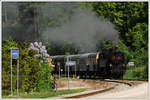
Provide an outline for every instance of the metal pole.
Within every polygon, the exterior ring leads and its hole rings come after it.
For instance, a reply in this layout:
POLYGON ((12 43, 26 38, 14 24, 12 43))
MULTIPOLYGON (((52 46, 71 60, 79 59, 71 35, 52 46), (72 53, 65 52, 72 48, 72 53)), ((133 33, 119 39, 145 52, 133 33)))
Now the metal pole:
POLYGON ((76 76, 76 63, 75 65, 75 78, 76 76))
POLYGON ((59 80, 60 78, 60 64, 59 66, 59 80))
POLYGON ((66 73, 66 64, 65 67, 65 78, 67 76, 66 73))
POLYGON ((11 67, 11 97, 13 95, 12 84, 12 51, 11 53, 11 61, 10 59, 11 67))
POLYGON ((69 88, 69 64, 68 66, 68 90, 69 88))
POLYGON ((19 59, 18 57, 17 66, 17 96, 19 96, 19 89, 18 91, 19 87, 19 59))
MULTIPOLYGON (((68 66, 68 90, 69 88, 69 64, 68 66)), ((69 61, 69 58, 66 59, 69 61)))
MULTIPOLYGON (((67 77, 67 66, 65 64, 65 77, 67 77)), ((66 62, 68 61, 67 59, 66 62)))

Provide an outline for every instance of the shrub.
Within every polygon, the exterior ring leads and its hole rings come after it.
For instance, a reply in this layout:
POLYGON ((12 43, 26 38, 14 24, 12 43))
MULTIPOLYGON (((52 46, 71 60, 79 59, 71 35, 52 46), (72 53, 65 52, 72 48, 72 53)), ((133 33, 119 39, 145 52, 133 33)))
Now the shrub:
MULTIPOLYGON (((48 80, 49 81, 48 84, 52 83, 51 82, 50 79, 51 70, 48 62, 40 65, 40 63, 39 65, 40 59, 33 56, 37 53, 37 52, 33 50, 29 51, 29 43, 27 42, 16 42, 12 40, 14 39, 10 39, 8 40, 3 40, 2 43, 2 94, 4 95, 8 95, 10 92, 10 52, 11 48, 19 48, 19 90, 22 91, 27 92, 34 91, 39 89, 39 86, 37 85, 39 81, 36 80, 41 80, 38 78, 41 78, 41 72, 43 72, 45 76, 43 76, 44 78, 44 83, 46 83, 45 88, 49 89, 51 85, 46 85, 48 80), (46 70, 45 71, 45 72, 42 71, 46 70)), ((16 76, 17 68, 16 70, 17 61, 15 60, 13 60, 13 91, 15 91, 16 87, 16 76)))
POLYGON ((51 88, 51 83, 52 85, 51 78, 51 67, 50 69, 49 64, 50 63, 46 62, 42 64, 41 63, 40 69, 40 73, 38 77, 39 77, 37 81, 37 85, 36 88, 37 86, 36 90, 39 91, 44 91, 52 89, 51 88))
POLYGON ((130 79, 134 80, 132 79, 137 80, 147 80, 147 73, 144 73, 148 71, 146 68, 148 67, 138 66, 140 67, 136 67, 128 68, 123 78, 126 79, 130 79))
POLYGON ((35 51, 36 53, 34 56, 34 57, 39 58, 40 62, 39 65, 40 63, 40 69, 37 82, 36 83, 36 89, 37 91, 41 91, 50 90, 51 88, 51 82, 52 84, 51 79, 51 68, 49 63, 48 60, 49 55, 47 53, 46 47, 44 46, 42 46, 42 42, 33 42, 35 43, 31 43, 30 46, 29 50, 31 51, 35 51))
POLYGON ((21 89, 26 92, 34 91, 36 87, 36 82, 38 79, 39 70, 40 70, 39 64, 40 60, 36 58, 34 58, 34 55, 37 53, 34 51, 29 51, 29 43, 24 43, 26 42, 22 43, 19 46, 20 50, 19 48, 20 52, 19 50, 20 54, 20 66, 21 64, 20 69, 20 89, 21 89))
MULTIPOLYGON (((8 40, 2 41, 2 91, 4 94, 6 90, 10 90, 10 52, 11 48, 14 48, 18 46, 18 44, 14 41, 12 39, 8 40)), ((14 70, 13 71, 13 77, 14 81, 13 79, 13 84, 15 84, 16 80, 15 69, 17 68, 14 66, 12 66, 14 70)), ((8 94, 8 91, 7 92, 8 94)))

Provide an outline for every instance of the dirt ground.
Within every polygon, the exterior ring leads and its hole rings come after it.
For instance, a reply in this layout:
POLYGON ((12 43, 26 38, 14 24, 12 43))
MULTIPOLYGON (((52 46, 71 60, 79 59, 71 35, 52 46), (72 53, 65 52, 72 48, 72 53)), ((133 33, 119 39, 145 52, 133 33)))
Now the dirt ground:
MULTIPOLYGON (((84 88, 84 87, 89 89, 98 88, 105 88, 105 87, 117 85, 118 83, 115 84, 114 82, 109 82, 101 80, 87 80, 89 79, 85 80, 83 79, 79 79, 77 80, 69 80, 69 87, 71 88, 80 87, 84 88)), ((67 88, 68 86, 68 80, 57 80, 56 82, 57 84, 57 88, 67 88)), ((137 81, 123 80, 119 80, 121 82, 123 82, 130 83, 132 86, 133 87, 140 84, 145 83, 142 81, 137 81)), ((116 80, 114 81, 118 81, 118 80, 116 80)), ((123 86, 125 86, 124 84, 123 86)))
POLYGON ((105 98, 109 99, 112 98, 110 99, 114 98, 112 99, 118 98, 123 99, 127 98, 130 99, 128 98, 132 99, 130 98, 135 99, 148 99, 148 93, 149 95, 148 88, 148 82, 147 82, 140 84, 136 85, 133 87, 128 87, 128 88, 124 86, 120 85, 113 90, 106 92, 90 96, 86 97, 83 98, 86 99, 92 99, 101 98, 105 98))
MULTIPOLYGON (((73 88, 71 89, 76 88, 84 88, 91 89, 104 88, 113 86, 115 85, 111 83, 98 80, 69 80, 69 88, 73 88)), ((66 80, 58 80, 56 81, 57 85, 57 88, 60 89, 65 89, 66 88, 67 90, 68 86, 68 81, 66 80)))
MULTIPOLYGON (((123 80, 119 80, 120 82, 124 82, 129 83, 133 86, 130 86, 126 84, 122 84, 113 82, 109 82, 101 80, 87 80, 80 79, 76 80, 69 80, 69 88, 71 89, 82 88, 86 88, 90 91, 100 89, 105 89, 111 87, 115 87, 115 88, 109 91, 93 95, 84 97, 82 97, 87 99, 89 98, 93 99, 94 98, 148 98, 148 82, 140 81, 123 80)), ((56 81, 58 89, 68 89, 68 81, 66 80, 58 80, 56 81)))

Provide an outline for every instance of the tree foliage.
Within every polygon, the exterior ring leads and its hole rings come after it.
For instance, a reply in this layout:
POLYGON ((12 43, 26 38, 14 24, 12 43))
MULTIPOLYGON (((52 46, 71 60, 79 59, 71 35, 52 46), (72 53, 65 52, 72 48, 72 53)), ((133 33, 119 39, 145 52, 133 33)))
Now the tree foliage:
POLYGON ((119 37, 120 37, 118 42, 119 50, 125 53, 126 59, 129 61, 133 61, 135 62, 135 66, 139 67, 141 67, 137 69, 145 69, 141 71, 135 71, 136 77, 137 75, 137 74, 141 73, 140 75, 146 79, 148 78, 148 2, 100 2, 96 3, 92 3, 93 7, 93 10, 96 11, 99 16, 104 18, 110 21, 116 25, 116 29, 120 32, 119 37))
POLYGON ((113 43, 111 41, 107 41, 99 40, 96 45, 96 47, 97 51, 101 51, 105 49, 111 49, 115 47, 113 43))
MULTIPOLYGON (((2 91, 3 95, 10 94, 10 58, 10 54, 11 48, 16 48, 16 46, 19 50, 19 91, 29 92, 34 91, 40 91, 44 89, 46 90, 50 90, 51 88, 51 70, 50 66, 48 62, 46 64, 40 65, 39 66, 40 61, 41 60, 34 57, 34 56, 36 53, 36 51, 29 51, 29 43, 27 42, 15 42, 14 40, 10 39, 8 40, 3 40, 2 43, 2 91), (39 86, 39 83, 40 85, 42 81, 45 84, 43 84, 39 86), (44 75, 46 76, 41 76, 44 75), (41 78, 42 77, 44 78, 41 78), (43 88, 44 87, 46 88, 43 88)), ((17 90, 16 89, 16 83, 17 67, 17 60, 14 59, 12 64, 13 64, 12 68, 13 74, 12 72, 13 78, 13 91, 17 90)))
POLYGON ((82 50, 80 46, 79 45, 79 44, 74 43, 70 41, 62 42, 64 43, 50 41, 46 40, 42 42, 48 47, 47 52, 52 55, 58 55, 73 54, 78 54, 82 52, 82 50))

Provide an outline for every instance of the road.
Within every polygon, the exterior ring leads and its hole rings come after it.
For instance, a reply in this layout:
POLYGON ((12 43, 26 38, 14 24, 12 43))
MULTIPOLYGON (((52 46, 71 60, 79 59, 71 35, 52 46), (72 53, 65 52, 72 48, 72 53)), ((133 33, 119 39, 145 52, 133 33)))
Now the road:
POLYGON ((143 99, 147 99, 148 97, 148 87, 149 89, 148 84, 146 81, 146 83, 140 84, 134 87, 129 88, 121 91, 121 88, 120 91, 113 92, 115 91, 111 92, 110 91, 108 92, 102 93, 90 96, 84 97, 83 100, 84 98, 86 99, 90 99, 94 98, 92 99, 103 98, 134 98, 134 99, 138 98, 143 99))

